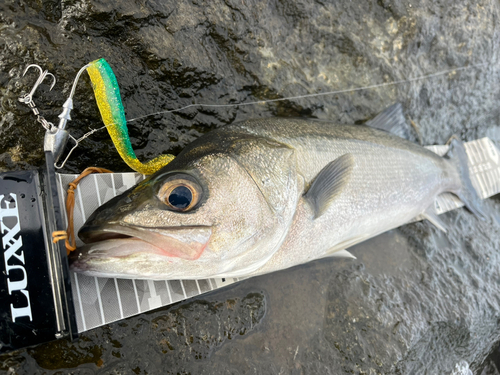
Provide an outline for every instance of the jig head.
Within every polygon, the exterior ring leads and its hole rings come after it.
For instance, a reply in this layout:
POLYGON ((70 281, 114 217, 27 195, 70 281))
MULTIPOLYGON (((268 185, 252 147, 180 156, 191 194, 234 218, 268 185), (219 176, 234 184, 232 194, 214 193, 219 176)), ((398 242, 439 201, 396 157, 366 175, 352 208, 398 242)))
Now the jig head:
POLYGON ((44 151, 52 151, 56 165, 63 151, 70 136, 66 128, 67 123, 71 118, 70 113, 73 108, 73 98, 79 78, 89 65, 87 64, 80 69, 75 78, 72 87, 70 94, 68 98, 63 105, 63 110, 59 116, 60 120, 58 127, 53 126, 47 130, 44 140, 44 151))

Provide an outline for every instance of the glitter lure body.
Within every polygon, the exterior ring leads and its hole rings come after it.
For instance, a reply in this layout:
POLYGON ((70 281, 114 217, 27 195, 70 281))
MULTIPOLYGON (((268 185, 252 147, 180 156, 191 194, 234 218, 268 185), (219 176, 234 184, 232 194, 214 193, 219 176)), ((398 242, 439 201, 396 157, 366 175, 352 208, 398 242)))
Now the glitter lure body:
POLYGON ((141 163, 136 156, 131 144, 127 128, 125 116, 118 85, 116 78, 109 64, 103 59, 99 59, 89 64, 87 71, 91 79, 97 103, 104 123, 109 133, 118 152, 127 165, 139 173, 147 175, 152 174, 173 160, 175 156, 167 154, 160 156, 145 163, 141 163))

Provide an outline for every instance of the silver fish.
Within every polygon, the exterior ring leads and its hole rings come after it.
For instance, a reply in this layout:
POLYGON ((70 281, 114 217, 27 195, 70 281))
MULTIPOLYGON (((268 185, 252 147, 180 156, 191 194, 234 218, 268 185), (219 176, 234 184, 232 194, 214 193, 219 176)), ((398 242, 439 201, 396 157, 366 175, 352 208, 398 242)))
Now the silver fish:
POLYGON ((276 118, 241 122, 215 130, 199 138, 180 153, 176 159, 158 172, 96 210, 78 234, 85 243, 71 267, 76 271, 98 276, 161 279, 190 279, 216 277, 237 277, 267 273, 328 256, 349 256, 346 248, 386 231, 404 224, 421 214, 443 230, 443 226, 433 211, 435 197, 444 192, 450 192, 458 196, 472 212, 482 216, 477 195, 470 182, 463 145, 457 140, 452 142, 449 155, 443 158, 415 144, 377 128, 396 128, 404 123, 401 106, 394 105, 369 122, 369 126, 344 126, 318 121, 276 118))

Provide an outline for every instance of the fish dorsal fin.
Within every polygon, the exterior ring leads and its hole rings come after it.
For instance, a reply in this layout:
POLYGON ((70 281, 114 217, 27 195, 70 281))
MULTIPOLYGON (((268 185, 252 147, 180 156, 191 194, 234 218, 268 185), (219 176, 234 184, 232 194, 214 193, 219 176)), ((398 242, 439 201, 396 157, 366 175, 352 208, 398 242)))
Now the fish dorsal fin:
POLYGON ((407 138, 406 133, 407 126, 402 107, 401 103, 395 103, 380 113, 374 118, 371 120, 367 121, 364 125, 374 128, 380 129, 403 138, 407 138))
POLYGON ((354 165, 354 157, 350 154, 345 154, 325 166, 316 177, 305 195, 306 200, 310 203, 314 211, 314 218, 320 217, 327 209, 336 196, 338 196, 349 181, 354 165))

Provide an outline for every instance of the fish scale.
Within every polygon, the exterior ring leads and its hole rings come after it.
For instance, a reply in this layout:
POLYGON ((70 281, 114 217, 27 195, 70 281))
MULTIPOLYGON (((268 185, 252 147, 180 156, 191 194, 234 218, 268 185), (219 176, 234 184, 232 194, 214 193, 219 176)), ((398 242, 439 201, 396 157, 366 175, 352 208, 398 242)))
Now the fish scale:
POLYGON ((349 246, 407 222, 430 206, 437 195, 446 190, 453 188, 459 181, 441 178, 443 174, 458 177, 453 171, 446 172, 447 164, 433 153, 424 149, 414 152, 413 144, 378 131, 362 127, 336 126, 332 133, 343 132, 347 127, 351 136, 358 137, 358 140, 329 138, 314 135, 324 131, 325 123, 308 123, 306 134, 287 139, 278 135, 280 126, 287 126, 286 121, 280 120, 272 123, 274 132, 267 135, 278 141, 283 142, 296 150, 299 169, 308 185, 325 164, 347 153, 353 154, 356 164, 351 178, 343 192, 325 214, 315 222, 310 221, 311 214, 307 202, 303 201, 296 213, 294 224, 283 245, 265 266, 254 273, 259 274, 290 267, 300 258, 302 262, 322 256, 317 249, 324 249, 323 255, 343 249, 348 241, 349 246), (370 139, 373 133, 377 133, 377 144, 365 140, 367 131, 370 139), (397 147, 386 147, 387 143, 393 143, 397 147), (307 157, 312 153, 316 153, 314 157, 307 157), (403 149, 405 142, 409 147, 403 149))

